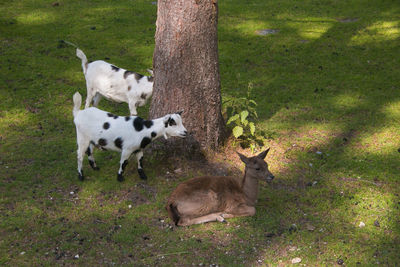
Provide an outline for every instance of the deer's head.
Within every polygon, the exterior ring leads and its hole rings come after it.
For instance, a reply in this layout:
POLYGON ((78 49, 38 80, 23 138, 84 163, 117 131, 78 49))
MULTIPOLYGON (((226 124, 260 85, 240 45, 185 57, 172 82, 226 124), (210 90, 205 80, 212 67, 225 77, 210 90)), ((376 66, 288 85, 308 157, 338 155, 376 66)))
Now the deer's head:
POLYGON ((268 149, 263 152, 262 152, 256 156, 250 157, 249 158, 237 152, 240 158, 246 165, 246 170, 247 174, 258 179, 267 181, 268 182, 272 181, 274 179, 274 175, 269 171, 268 165, 264 160, 270 149, 269 147, 268 149))

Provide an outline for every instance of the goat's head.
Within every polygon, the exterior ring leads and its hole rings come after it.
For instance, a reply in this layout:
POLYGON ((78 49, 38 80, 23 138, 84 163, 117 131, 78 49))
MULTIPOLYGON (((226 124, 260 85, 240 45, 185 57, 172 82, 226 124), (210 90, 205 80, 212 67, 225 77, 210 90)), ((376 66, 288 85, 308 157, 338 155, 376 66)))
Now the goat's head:
POLYGON ((167 138, 172 136, 183 137, 181 138, 186 137, 187 133, 186 129, 183 125, 181 116, 182 111, 176 113, 167 115, 165 116, 163 121, 165 126, 165 131, 164 136, 167 140, 167 138))
POLYGON ((269 171, 268 165, 264 160, 270 149, 268 147, 268 149, 258 155, 253 157, 249 157, 249 158, 237 152, 240 158, 246 165, 246 170, 248 174, 259 179, 264 180, 268 182, 272 181, 274 179, 274 175, 269 171))

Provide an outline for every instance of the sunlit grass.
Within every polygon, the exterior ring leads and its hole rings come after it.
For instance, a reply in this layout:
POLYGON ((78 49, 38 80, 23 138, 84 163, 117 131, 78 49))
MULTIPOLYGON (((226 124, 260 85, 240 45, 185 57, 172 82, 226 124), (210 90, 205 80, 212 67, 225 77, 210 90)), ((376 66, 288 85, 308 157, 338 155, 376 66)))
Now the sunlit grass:
POLYGON ((373 24, 373 25, 369 26, 364 29, 360 30, 357 35, 355 35, 351 38, 350 43, 352 45, 361 45, 366 43, 375 42, 381 42, 395 40, 400 38, 400 21, 380 21, 373 24))
POLYGON ((381 155, 394 156, 393 152, 397 150, 395 149, 399 143, 400 133, 397 132, 397 127, 391 126, 382 127, 384 128, 376 129, 375 133, 370 134, 366 134, 366 136, 360 140, 360 145, 365 149, 364 152, 369 152, 375 154, 381 155))
POLYGON ((353 93, 351 94, 347 93, 345 94, 339 95, 334 98, 331 102, 334 106, 335 105, 334 107, 338 109, 350 109, 359 106, 360 102, 360 95, 358 95, 353 93))
POLYGON ((381 109, 383 109, 383 113, 395 123, 400 123, 400 101, 394 101, 396 102, 389 103, 385 106, 381 109))
POLYGON ((20 23, 28 25, 37 25, 49 23, 54 23, 57 18, 57 17, 54 13, 37 10, 33 11, 33 12, 25 14, 21 14, 17 17, 17 21, 20 23))
POLYGON ((330 21, 325 18, 308 18, 306 19, 287 23, 288 26, 296 30, 299 36, 303 38, 313 40, 317 39, 321 37, 333 26, 334 22, 330 21))
POLYGON ((21 129, 23 129, 26 127, 30 127, 30 123, 33 118, 30 114, 27 114, 27 111, 16 108, 17 109, 11 109, 4 112, 3 117, 0 118, 0 131, 4 137, 9 137, 15 136, 21 133, 21 129))

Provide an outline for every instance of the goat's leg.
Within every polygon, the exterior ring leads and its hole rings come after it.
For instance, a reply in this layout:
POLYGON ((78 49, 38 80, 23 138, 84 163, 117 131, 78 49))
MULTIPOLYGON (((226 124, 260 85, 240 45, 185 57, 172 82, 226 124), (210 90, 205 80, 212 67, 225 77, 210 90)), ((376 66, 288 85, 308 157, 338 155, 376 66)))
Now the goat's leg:
POLYGON ((101 94, 97 93, 96 93, 93 99, 93 106, 96 107, 98 106, 98 104, 102 98, 101 94))
POLYGON ((138 173, 141 179, 146 180, 147 178, 147 177, 143 170, 143 152, 141 149, 139 152, 135 153, 136 159, 137 157, 138 167, 138 173))
POLYGON ((87 92, 87 96, 85 106, 85 110, 87 107, 88 109, 96 93, 93 88, 89 87, 86 88, 88 88, 87 92))
POLYGON ((94 159, 93 152, 94 145, 91 143, 89 143, 89 145, 86 151, 87 156, 88 154, 88 159, 89 163, 92 168, 92 169, 97 170, 99 170, 99 166, 98 168, 97 166, 94 159))
POLYGON ((179 220, 177 225, 180 226, 188 226, 194 224, 199 224, 214 221, 225 222, 225 220, 221 212, 217 212, 219 213, 212 213, 204 216, 193 218, 189 218, 182 216, 179 220))
POLYGON ((118 173, 117 179, 120 183, 121 182, 124 180, 123 173, 125 169, 127 164, 128 164, 128 160, 131 153, 131 151, 123 150, 122 150, 120 162, 120 167, 118 173))
POLYGON ((79 135, 79 132, 77 135, 77 139, 78 147, 77 154, 78 172, 78 176, 79 180, 83 181, 84 179, 82 168, 83 156, 84 158, 85 150, 89 146, 89 142, 79 135))
POLYGON ((129 100, 128 99, 129 103, 128 101, 129 108, 131 115, 132 116, 136 116, 137 114, 137 102, 134 100, 130 98, 128 98, 129 100))

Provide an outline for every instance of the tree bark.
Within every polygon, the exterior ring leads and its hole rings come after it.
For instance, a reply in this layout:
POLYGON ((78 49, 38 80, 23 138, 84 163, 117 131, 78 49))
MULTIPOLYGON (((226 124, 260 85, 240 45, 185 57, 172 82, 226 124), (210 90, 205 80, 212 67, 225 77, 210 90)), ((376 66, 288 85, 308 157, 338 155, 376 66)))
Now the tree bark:
POLYGON ((157 28, 155 38, 155 48, 153 62, 155 80, 150 110, 150 117, 154 118, 182 110, 184 111, 182 115, 184 125, 190 134, 179 146, 198 148, 204 150, 217 148, 222 142, 225 132, 225 126, 221 112, 221 96, 218 57, 217 26, 217 19, 218 15, 217 0, 158 0, 157 28))

